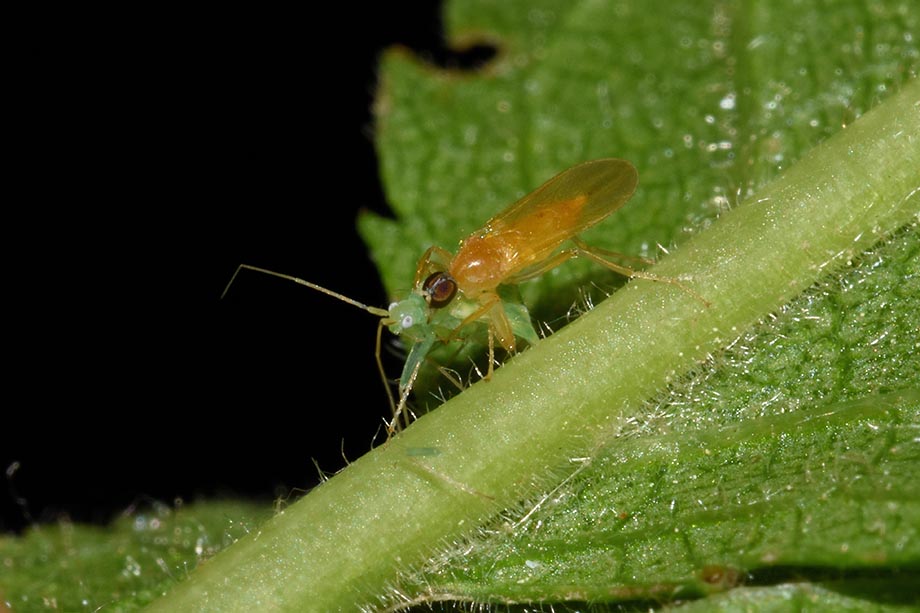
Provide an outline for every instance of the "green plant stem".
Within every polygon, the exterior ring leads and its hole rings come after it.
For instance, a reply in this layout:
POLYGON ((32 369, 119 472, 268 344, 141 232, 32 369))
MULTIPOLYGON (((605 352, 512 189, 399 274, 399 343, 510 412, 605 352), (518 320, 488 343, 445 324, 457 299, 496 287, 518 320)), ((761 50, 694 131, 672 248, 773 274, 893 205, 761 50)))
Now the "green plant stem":
POLYGON ((612 427, 669 383, 815 281, 823 273, 920 214, 920 81, 913 80, 897 94, 818 147, 781 176, 654 268, 655 275, 678 277, 707 299, 709 306, 673 285, 636 279, 568 327, 509 361, 489 381, 475 384, 383 446, 368 454, 202 567, 149 609, 153 611, 355 611, 384 597, 401 570, 422 563, 440 544, 463 536, 487 518, 548 486, 563 473, 569 459, 586 455, 609 436, 612 427))

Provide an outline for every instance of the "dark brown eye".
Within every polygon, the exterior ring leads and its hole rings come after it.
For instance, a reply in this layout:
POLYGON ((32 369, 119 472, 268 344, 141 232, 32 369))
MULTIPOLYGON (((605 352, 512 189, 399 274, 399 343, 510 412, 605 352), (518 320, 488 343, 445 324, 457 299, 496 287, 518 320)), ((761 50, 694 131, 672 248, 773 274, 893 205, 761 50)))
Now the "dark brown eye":
POLYGON ((422 288, 427 301, 432 308, 440 308, 445 306, 451 302, 457 291, 457 285, 453 278, 446 272, 437 272, 430 275, 423 283, 422 288))

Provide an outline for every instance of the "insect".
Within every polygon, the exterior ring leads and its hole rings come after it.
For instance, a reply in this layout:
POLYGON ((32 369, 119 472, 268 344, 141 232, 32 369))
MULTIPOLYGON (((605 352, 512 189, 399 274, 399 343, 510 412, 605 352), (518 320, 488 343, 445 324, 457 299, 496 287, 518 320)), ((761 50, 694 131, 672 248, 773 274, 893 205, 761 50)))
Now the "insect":
POLYGON ((502 347, 512 353, 516 348, 516 337, 530 338, 519 332, 518 314, 509 308, 518 308, 503 298, 502 290, 541 275, 574 257, 586 257, 622 275, 673 284, 687 291, 706 304, 706 300, 676 280, 635 270, 611 261, 609 257, 624 258, 621 254, 587 245, 578 235, 600 222, 627 202, 638 185, 638 172, 627 160, 607 158, 582 163, 560 173, 485 223, 483 227, 463 239, 455 255, 437 246, 429 248, 421 258, 416 269, 415 286, 433 312, 449 306, 458 296, 476 305, 459 323, 454 334, 470 323, 481 320, 488 321, 490 336, 490 373, 492 368, 491 341, 493 335, 502 347), (566 248, 560 249, 567 242, 572 243, 566 248))
POLYGON ((515 293, 518 284, 537 277, 575 257, 585 257, 622 275, 673 284, 689 292, 708 305, 699 295, 676 280, 635 270, 613 262, 609 258, 624 258, 621 254, 588 245, 577 235, 599 223, 629 200, 638 185, 638 172, 627 160, 608 158, 585 162, 563 171, 489 220, 480 228, 462 240, 455 254, 436 246, 430 247, 421 257, 416 268, 413 289, 408 296, 384 309, 368 306, 325 288, 298 278, 243 264, 236 271, 245 268, 291 280, 363 309, 380 318, 376 343, 377 363, 393 408, 393 418, 386 428, 391 436, 406 420, 404 413, 408 396, 422 363, 436 345, 461 340, 473 324, 484 323, 488 328, 489 368, 486 378, 492 375, 495 341, 510 354, 517 350, 519 337, 532 345, 538 338, 526 308, 515 293), (380 357, 382 331, 384 327, 403 338, 410 347, 399 385, 399 400, 395 400, 390 390, 380 357))

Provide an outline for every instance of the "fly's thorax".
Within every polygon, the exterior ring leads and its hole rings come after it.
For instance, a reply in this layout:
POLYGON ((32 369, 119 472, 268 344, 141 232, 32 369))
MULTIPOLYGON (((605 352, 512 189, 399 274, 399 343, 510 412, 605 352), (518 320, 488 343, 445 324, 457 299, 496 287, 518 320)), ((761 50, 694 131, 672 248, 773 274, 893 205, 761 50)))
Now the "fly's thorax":
POLYGON ((506 279, 515 262, 516 252, 504 237, 487 233, 480 235, 473 235, 464 240, 449 267, 449 273, 456 281, 459 287, 467 296, 494 289, 506 279))

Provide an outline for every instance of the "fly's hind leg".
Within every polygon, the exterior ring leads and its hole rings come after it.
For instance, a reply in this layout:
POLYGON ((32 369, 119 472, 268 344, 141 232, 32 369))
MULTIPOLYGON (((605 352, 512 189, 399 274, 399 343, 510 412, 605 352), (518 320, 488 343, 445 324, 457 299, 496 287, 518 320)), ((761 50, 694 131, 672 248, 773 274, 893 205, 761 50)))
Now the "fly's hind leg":
POLYGON ((509 279, 508 283, 518 283, 535 278, 571 259, 577 257, 585 257, 617 273, 629 278, 639 278, 673 285, 688 293, 707 307, 712 305, 698 293, 676 279, 668 277, 664 277, 641 271, 614 262, 609 258, 636 260, 643 263, 651 263, 648 259, 624 255, 613 251, 595 247, 589 245, 576 236, 572 238, 575 247, 561 251, 537 266, 526 269, 509 279))
POLYGON ((615 257, 623 258, 622 254, 588 245, 577 236, 572 239, 575 246, 574 255, 585 257, 605 267, 629 278, 635 278, 673 285, 688 293, 708 308, 712 305, 696 291, 674 278, 655 275, 644 271, 638 271, 623 265, 613 262, 608 258, 615 257))

